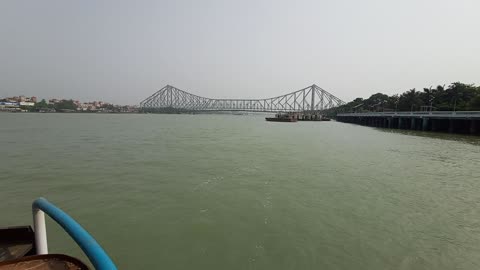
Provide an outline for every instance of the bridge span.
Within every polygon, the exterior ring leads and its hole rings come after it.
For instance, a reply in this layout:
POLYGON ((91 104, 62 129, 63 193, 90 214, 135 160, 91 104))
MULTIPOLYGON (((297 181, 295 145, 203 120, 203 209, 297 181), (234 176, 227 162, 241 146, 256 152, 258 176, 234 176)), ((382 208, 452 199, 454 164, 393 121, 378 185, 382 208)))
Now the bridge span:
POLYGON ((217 99, 202 97, 177 88, 171 85, 167 85, 144 100, 140 104, 140 108, 146 112, 179 112, 183 111, 187 112, 196 111, 238 111, 261 112, 319 112, 339 106, 346 103, 318 86, 314 84, 304 88, 287 94, 271 98, 261 99, 217 99))

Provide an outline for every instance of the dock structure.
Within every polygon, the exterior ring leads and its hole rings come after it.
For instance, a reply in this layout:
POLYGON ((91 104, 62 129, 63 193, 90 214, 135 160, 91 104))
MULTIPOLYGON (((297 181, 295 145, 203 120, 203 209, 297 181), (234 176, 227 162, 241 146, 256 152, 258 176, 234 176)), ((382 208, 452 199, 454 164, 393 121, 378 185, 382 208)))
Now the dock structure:
POLYGON ((341 113, 336 115, 336 120, 340 122, 350 123, 374 127, 385 128, 429 131, 467 134, 480 135, 480 111, 415 111, 411 112, 374 112, 352 113, 341 113))

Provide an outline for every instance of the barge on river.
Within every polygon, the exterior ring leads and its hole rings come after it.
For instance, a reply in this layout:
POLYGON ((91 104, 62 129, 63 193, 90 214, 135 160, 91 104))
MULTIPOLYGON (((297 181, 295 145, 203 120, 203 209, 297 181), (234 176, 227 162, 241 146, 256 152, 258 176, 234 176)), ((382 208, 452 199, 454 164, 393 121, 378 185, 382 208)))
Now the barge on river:
POLYGON ((273 117, 266 117, 266 121, 285 122, 309 121, 330 121, 331 119, 321 114, 317 113, 309 113, 306 112, 302 113, 278 113, 273 117))
POLYGON ((276 113, 275 117, 265 117, 266 121, 281 122, 296 122, 298 121, 298 117, 294 114, 279 114, 281 113, 277 114, 276 113))

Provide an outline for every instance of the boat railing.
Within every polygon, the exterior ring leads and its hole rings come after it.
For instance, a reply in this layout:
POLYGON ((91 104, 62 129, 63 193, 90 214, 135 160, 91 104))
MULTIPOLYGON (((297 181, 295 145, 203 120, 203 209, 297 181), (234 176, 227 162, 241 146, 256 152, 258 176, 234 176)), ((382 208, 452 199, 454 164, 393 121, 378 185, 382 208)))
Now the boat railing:
POLYGON ((94 267, 98 270, 115 270, 117 269, 114 263, 103 249, 89 233, 78 223, 71 217, 59 208, 44 198, 39 198, 33 202, 32 206, 34 226, 35 244, 37 254, 48 254, 47 234, 46 232, 45 213, 60 225, 72 238, 83 251, 94 267))

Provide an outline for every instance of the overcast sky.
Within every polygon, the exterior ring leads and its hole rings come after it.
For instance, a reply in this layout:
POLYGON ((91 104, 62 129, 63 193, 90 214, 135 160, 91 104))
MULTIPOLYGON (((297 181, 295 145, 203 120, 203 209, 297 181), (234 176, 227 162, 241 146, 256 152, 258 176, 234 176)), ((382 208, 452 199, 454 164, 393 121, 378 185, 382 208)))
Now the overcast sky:
POLYGON ((459 81, 478 84, 480 80, 480 0, 396 0, 274 1, 245 0, 233 1, 220 0, 212 1, 130 1, 0 0, 0 96, 25 94, 46 98, 56 97, 86 100, 100 100, 122 104, 136 104, 166 84, 203 96, 215 98, 264 98, 290 92, 315 83, 345 101, 349 101, 356 97, 367 97, 376 92, 398 93, 413 87, 419 88, 459 81))

